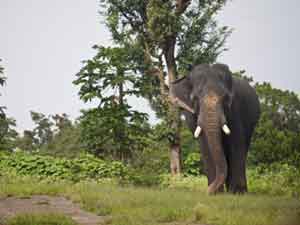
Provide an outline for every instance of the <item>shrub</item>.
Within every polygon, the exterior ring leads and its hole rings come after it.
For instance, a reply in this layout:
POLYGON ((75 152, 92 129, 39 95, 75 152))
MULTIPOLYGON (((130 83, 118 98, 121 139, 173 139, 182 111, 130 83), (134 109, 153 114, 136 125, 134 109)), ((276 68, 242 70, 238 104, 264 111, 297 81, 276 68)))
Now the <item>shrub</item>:
POLYGON ((20 152, 12 154, 0 154, 0 170, 2 167, 2 171, 14 170, 17 174, 22 175, 28 175, 35 176, 43 178, 50 177, 56 179, 63 179, 75 181, 78 181, 82 179, 92 179, 96 180, 106 178, 122 178, 126 176, 128 172, 128 168, 121 163, 117 161, 107 162, 88 154, 82 155, 78 158, 72 159, 59 158, 55 158, 50 156, 46 156, 36 155, 20 152))
POLYGON ((79 225, 70 218, 66 216, 52 213, 53 214, 21 214, 14 217, 8 220, 6 224, 9 225, 36 225, 34 224, 41 225, 79 225))
POLYGON ((276 195, 282 195, 300 197, 300 170, 293 166, 287 164, 281 163, 275 163, 270 165, 263 165, 252 168, 248 170, 248 181, 249 189, 251 192, 267 194, 276 195))
POLYGON ((201 158, 200 153, 196 153, 192 152, 193 153, 189 153, 184 161, 184 172, 189 175, 198 176, 204 172, 203 165, 203 163, 201 163, 201 158))

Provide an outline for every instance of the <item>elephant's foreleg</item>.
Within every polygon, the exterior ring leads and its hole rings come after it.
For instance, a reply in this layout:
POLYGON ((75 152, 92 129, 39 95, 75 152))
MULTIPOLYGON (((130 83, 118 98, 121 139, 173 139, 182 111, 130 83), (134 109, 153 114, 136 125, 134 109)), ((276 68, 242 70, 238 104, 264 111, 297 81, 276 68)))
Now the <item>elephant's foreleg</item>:
MULTIPOLYGON (((216 167, 214 163, 213 159, 209 150, 207 140, 203 138, 200 143, 201 154, 204 166, 204 168, 208 181, 208 187, 215 179, 216 173, 215 169, 216 167)), ((217 192, 224 192, 224 186, 221 186, 218 190, 217 192)))
POLYGON ((209 185, 214 181, 215 177, 215 168, 212 157, 209 151, 207 141, 205 138, 202 138, 200 143, 200 147, 202 159, 203 160, 205 173, 207 177, 208 181, 208 185, 209 185))

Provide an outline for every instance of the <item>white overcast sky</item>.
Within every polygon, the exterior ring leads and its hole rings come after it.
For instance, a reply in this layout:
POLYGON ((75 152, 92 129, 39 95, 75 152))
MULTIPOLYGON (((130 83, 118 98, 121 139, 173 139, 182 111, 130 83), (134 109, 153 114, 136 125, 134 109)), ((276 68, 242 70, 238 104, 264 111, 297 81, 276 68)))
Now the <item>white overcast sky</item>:
MULTIPOLYGON (((71 83, 81 67, 81 61, 93 57, 94 51, 90 48, 95 44, 108 45, 110 41, 109 34, 102 22, 102 18, 98 14, 98 0, 0 0, 0 57, 4 61, 0 63, 5 67, 5 75, 9 77, 6 87, 1 89, 0 105, 8 106, 8 114, 17 120, 18 130, 28 129, 32 127, 29 111, 34 110, 45 114, 66 113, 74 118, 78 117, 80 109, 86 107, 79 99, 77 95, 77 90, 71 83)), ((218 17, 221 24, 234 28, 234 32, 228 40, 227 45, 230 49, 221 56, 218 61, 228 64, 233 71, 242 69, 259 81, 269 81, 276 87, 300 92, 300 80, 298 76, 299 71, 300 33, 300 0, 231 0, 218 17)), ((149 108, 145 102, 138 100, 132 100, 132 104, 138 109, 149 112, 149 108)))

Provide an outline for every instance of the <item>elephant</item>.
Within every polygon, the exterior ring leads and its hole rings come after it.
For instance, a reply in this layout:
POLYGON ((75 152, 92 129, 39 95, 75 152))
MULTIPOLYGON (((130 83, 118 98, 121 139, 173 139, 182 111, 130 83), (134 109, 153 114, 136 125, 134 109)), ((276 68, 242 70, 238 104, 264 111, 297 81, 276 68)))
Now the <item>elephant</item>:
POLYGON ((252 135, 260 115, 260 107, 259 100, 254 88, 245 80, 233 76, 228 66, 224 64, 216 63, 218 64, 200 64, 193 67, 187 75, 172 82, 170 88, 173 98, 179 107, 181 107, 187 125, 199 142, 205 170, 208 181, 208 194, 214 194, 224 191, 225 187, 227 192, 236 193, 242 193, 247 192, 246 165, 246 159, 252 135))

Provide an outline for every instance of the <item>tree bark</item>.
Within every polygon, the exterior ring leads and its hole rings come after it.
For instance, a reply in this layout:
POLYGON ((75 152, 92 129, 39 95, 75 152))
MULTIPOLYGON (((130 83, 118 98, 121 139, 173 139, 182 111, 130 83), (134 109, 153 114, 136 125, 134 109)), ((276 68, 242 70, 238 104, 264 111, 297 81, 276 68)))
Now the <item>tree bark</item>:
MULTIPOLYGON (((168 113, 169 125, 171 129, 172 137, 173 138, 169 138, 170 156, 170 164, 171 174, 174 175, 180 174, 182 170, 181 167, 181 151, 180 128, 180 124, 181 126, 180 119, 179 108, 175 105, 170 102, 168 105, 168 113)), ((177 77, 177 69, 174 55, 175 53, 176 35, 169 37, 166 43, 164 51, 165 60, 167 65, 168 76, 169 84, 169 95, 171 98, 173 91, 172 83, 177 77)))
POLYGON ((170 167, 171 173, 172 175, 176 175, 180 174, 182 170, 181 149, 180 129, 180 122, 179 118, 173 118, 173 119, 171 122, 172 136, 173 137, 169 139, 170 160, 170 167))
POLYGON ((181 173, 182 166, 181 165, 181 151, 180 140, 180 136, 177 136, 178 133, 175 134, 175 139, 172 144, 171 142, 170 145, 170 166, 171 174, 173 175, 177 175, 181 173))

